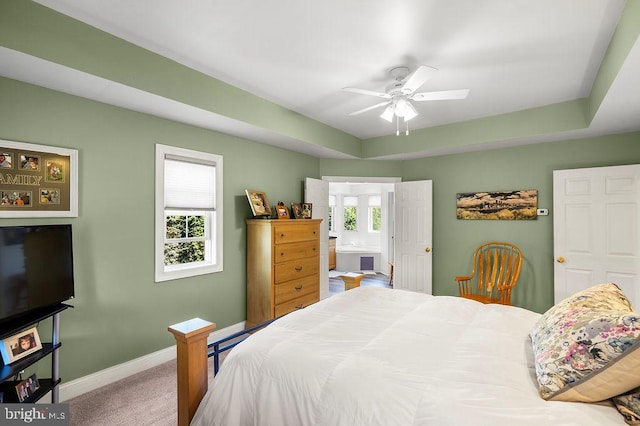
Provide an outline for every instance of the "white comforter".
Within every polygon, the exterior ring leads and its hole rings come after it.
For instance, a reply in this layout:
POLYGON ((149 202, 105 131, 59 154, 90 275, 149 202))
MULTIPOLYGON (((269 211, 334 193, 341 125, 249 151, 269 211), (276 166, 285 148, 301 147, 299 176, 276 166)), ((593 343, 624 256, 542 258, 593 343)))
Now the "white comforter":
POLYGON ((538 396, 528 332, 540 315, 520 308, 483 304, 455 297, 437 297, 398 290, 361 287, 335 296, 278 320, 231 350, 198 410, 191 425, 260 425, 271 426, 302 425, 350 426, 359 425, 509 426, 518 425, 625 425, 622 416, 609 404, 591 404, 544 401, 538 396))

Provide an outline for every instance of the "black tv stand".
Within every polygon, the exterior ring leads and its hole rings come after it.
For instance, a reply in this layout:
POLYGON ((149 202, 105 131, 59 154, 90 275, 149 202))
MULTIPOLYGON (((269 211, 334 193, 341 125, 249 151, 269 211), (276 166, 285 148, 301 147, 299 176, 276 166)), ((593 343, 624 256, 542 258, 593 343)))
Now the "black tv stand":
MULTIPOLYGON (((0 363, 0 384, 19 374, 23 370, 51 354, 51 378, 38 378, 40 388, 34 393, 22 402, 31 403, 38 401, 51 390, 51 403, 59 403, 59 397, 58 386, 60 382, 58 351, 61 346, 59 335, 59 314, 72 306, 64 304, 56 305, 35 310, 0 324, 0 339, 5 339, 52 316, 52 331, 50 343, 42 343, 42 349, 10 364, 4 365, 0 363)), ((5 402, 7 402, 5 394, 5 402)))

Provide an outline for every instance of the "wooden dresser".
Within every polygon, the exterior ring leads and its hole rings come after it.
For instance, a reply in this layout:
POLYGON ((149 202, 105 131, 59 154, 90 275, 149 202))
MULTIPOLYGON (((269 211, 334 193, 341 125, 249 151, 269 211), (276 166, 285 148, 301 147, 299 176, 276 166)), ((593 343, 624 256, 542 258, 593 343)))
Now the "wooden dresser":
POLYGON ((277 219, 273 220, 257 219, 247 219, 247 328, 307 306, 319 301, 320 225, 321 219, 277 219))

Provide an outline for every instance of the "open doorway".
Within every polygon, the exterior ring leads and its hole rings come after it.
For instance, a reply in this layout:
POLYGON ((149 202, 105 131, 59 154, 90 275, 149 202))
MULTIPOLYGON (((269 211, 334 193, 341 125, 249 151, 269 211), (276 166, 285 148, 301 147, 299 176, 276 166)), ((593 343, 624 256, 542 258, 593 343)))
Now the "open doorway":
POLYGON ((381 242, 381 267, 389 269, 389 259, 393 259, 393 287, 432 294, 432 181, 420 181, 402 182, 400 178, 364 178, 342 177, 323 177, 323 179, 305 178, 305 201, 314 204, 313 217, 322 219, 320 243, 320 298, 323 299, 329 296, 329 238, 328 226, 340 213, 335 208, 332 213, 329 204, 329 186, 331 182, 360 183, 394 183, 393 193, 381 198, 391 202, 387 219, 383 221, 387 226, 388 235, 385 243, 381 242), (382 251, 386 252, 386 257, 382 257, 382 251))
POLYGON ((321 179, 329 182, 329 200, 327 224, 331 250, 335 247, 335 263, 329 271, 329 281, 346 272, 362 272, 370 281, 388 282, 390 271, 390 262, 393 262, 394 204, 394 182, 400 182, 401 178, 357 177, 344 177, 326 176, 321 179))

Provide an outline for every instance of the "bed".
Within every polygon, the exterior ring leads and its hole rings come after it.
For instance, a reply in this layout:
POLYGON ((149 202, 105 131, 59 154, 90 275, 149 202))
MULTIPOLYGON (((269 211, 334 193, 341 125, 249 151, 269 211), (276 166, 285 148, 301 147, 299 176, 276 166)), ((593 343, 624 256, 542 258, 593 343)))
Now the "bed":
MULTIPOLYGON (((632 405, 606 394, 620 395, 639 385, 634 342, 624 348, 625 356, 614 355, 612 360, 597 359, 608 367, 585 373, 589 380, 573 377, 570 384, 558 384, 558 363, 548 359, 557 341, 558 323, 565 332, 586 318, 578 316, 593 311, 593 304, 577 309, 575 303, 585 305, 584 296, 579 296, 568 306, 558 305, 543 315, 515 307, 483 304, 458 297, 435 296, 382 288, 360 287, 337 295, 281 318, 251 336, 230 352, 201 402, 194 401, 192 425, 438 425, 623 425, 632 419, 632 405), (620 358, 627 362, 616 371, 620 358), (612 389, 602 390, 611 382, 616 383, 612 389), (613 371, 617 376, 602 375, 613 371)), ((640 328, 632 324, 625 336, 640 334, 640 328)), ((604 353, 608 350, 595 337, 592 342, 604 353)), ((626 321, 635 314, 627 302, 626 321)), ((207 355, 200 349, 195 349, 197 359, 207 355)), ((580 350, 571 353, 582 363, 580 350)), ((619 291, 616 286, 607 284, 607 290, 619 291)), ((603 288, 596 288, 596 292, 601 298, 603 288)), ((589 327, 585 333, 596 333, 589 327)))

